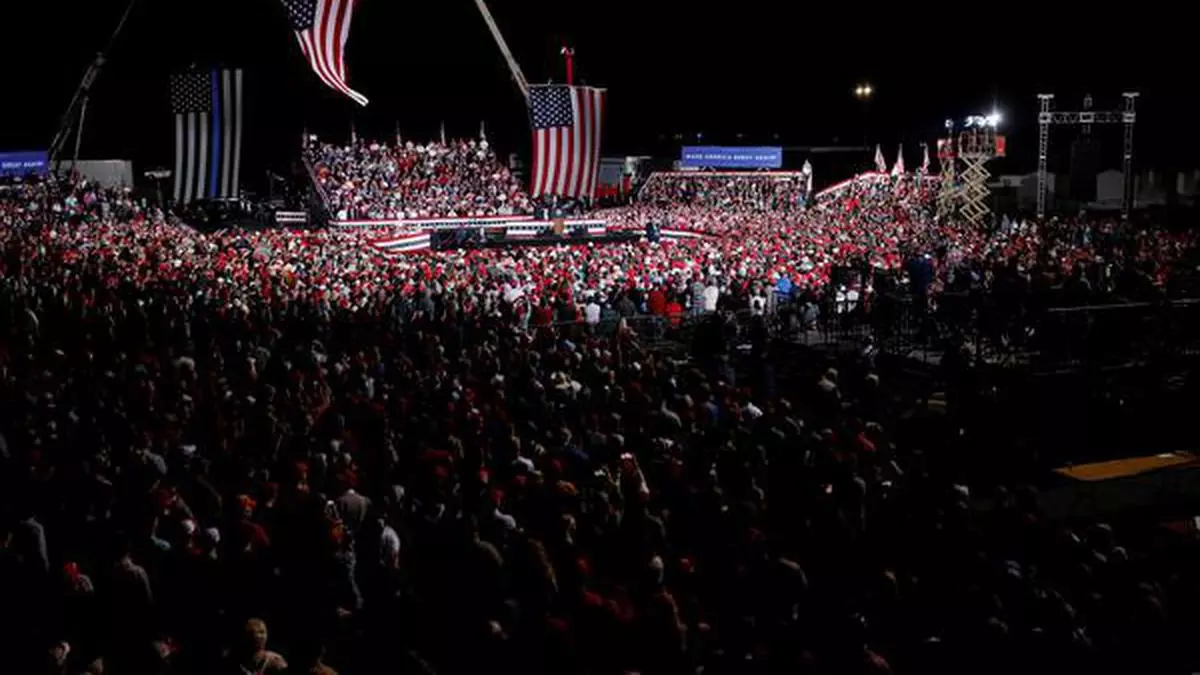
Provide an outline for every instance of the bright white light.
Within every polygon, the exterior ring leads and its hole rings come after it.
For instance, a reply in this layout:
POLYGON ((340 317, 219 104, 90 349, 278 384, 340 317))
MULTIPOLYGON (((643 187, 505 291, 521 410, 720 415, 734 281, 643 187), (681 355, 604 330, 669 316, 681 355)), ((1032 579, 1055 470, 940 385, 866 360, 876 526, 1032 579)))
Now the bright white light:
MULTIPOLYGON (((966 117, 964 125, 968 128, 996 128, 1002 121, 1002 117, 998 112, 994 112, 988 115, 974 115, 966 117)), ((948 129, 951 122, 947 119, 948 129)))

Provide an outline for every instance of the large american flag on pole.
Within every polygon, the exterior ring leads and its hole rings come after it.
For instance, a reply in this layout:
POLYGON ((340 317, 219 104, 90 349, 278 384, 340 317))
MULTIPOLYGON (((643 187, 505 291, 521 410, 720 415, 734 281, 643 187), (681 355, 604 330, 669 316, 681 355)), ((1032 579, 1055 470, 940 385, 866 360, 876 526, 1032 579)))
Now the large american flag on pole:
POLYGON ((239 69, 219 69, 210 71, 194 71, 172 76, 170 85, 171 105, 175 120, 175 154, 173 199, 176 203, 187 204, 197 199, 237 197, 240 180, 240 164, 243 122, 243 71, 239 69))
POLYGON ((346 82, 345 47, 348 39, 355 0, 282 0, 304 55, 319 78, 328 86, 364 106, 369 102, 366 97, 350 88, 346 82))
POLYGON ((576 198, 590 198, 595 194, 599 171, 600 148, 605 110, 605 90, 590 87, 562 85, 536 85, 530 87, 529 101, 533 139, 533 156, 531 182, 531 196, 555 195, 576 198))

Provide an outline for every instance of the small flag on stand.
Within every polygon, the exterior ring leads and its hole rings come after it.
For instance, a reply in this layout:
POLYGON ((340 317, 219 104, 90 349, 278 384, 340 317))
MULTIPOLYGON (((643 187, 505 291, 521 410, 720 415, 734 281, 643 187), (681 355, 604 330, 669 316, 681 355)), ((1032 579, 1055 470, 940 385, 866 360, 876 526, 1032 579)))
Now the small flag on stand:
POLYGON ((903 145, 901 144, 898 151, 897 159, 891 171, 893 177, 903 176, 905 172, 904 158, 903 155, 903 145))
POLYGON ((442 121, 440 125, 440 141, 443 146, 447 144, 446 130, 444 121, 442 121))
POLYGON ((886 162, 882 153, 881 147, 877 144, 875 155, 875 167, 877 172, 881 174, 886 174, 887 172, 886 162))

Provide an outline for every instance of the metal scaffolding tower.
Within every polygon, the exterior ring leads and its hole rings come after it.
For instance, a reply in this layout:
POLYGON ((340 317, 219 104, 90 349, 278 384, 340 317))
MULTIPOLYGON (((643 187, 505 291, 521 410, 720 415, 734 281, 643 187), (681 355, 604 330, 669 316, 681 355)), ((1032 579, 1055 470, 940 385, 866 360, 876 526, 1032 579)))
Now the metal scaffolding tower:
POLYGON ((983 226, 991 215, 988 181, 991 175, 985 164, 1001 154, 997 141, 996 127, 976 122, 958 135, 958 157, 962 164, 960 195, 961 207, 960 212, 965 220, 976 226, 983 226))
POLYGON ((1136 92, 1127 92, 1122 94, 1124 99, 1124 109, 1122 113, 1122 122, 1124 126, 1123 141, 1123 197, 1122 216, 1128 219, 1129 212, 1136 207, 1136 194, 1135 177, 1133 171, 1133 140, 1134 124, 1136 120, 1136 101, 1140 94, 1136 92))
POLYGON ((1044 218, 1047 187, 1047 166, 1049 135, 1050 126, 1049 121, 1052 117, 1051 110, 1054 94, 1039 94, 1039 146, 1037 176, 1037 215, 1039 219, 1044 218))
POLYGON ((986 221, 991 212, 988 200, 990 193, 987 182, 991 175, 984 165, 991 157, 975 156, 969 157, 961 156, 965 167, 962 173, 962 204, 960 212, 965 220, 976 226, 983 225, 986 221))
POLYGON ((1133 133, 1136 120, 1136 100, 1141 95, 1137 92, 1123 92, 1124 105, 1122 110, 1104 111, 1091 111, 1091 96, 1085 96, 1083 110, 1070 112, 1053 112, 1054 94, 1039 94, 1039 111, 1038 115, 1039 139, 1037 186, 1037 216, 1043 218, 1046 211, 1047 173, 1050 127, 1056 125, 1081 125, 1084 134, 1090 134, 1092 124, 1124 124, 1122 217, 1127 218, 1130 212, 1136 205, 1136 198, 1133 168, 1133 133))
POLYGON ((940 178, 937 196, 937 215, 939 219, 944 221, 952 218, 956 212, 958 190, 956 164, 956 153, 952 121, 946 120, 947 137, 937 141, 937 153, 940 170, 940 178))

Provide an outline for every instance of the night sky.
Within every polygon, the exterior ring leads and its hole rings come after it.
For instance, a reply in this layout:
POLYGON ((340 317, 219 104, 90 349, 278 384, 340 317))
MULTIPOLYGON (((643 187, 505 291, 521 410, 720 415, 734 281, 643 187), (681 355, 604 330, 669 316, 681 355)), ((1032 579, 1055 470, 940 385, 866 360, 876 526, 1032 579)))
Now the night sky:
MULTIPOLYGON (((1183 21, 1141 26, 1105 10, 1081 17, 1064 8, 1039 24, 1038 5, 979 8, 958 4, 914 18, 912 2, 889 9, 840 3, 739 2, 707 4, 669 0, 492 0, 489 4, 530 83, 564 79, 559 48, 565 40, 578 49, 577 79, 610 89, 605 155, 677 152, 676 134, 693 143, 700 132, 705 143, 785 145, 859 144, 864 134, 864 110, 851 94, 855 83, 868 80, 878 92, 869 111, 870 143, 883 142, 890 161, 900 140, 909 142, 909 164, 917 162, 916 142, 934 139, 945 118, 989 111, 995 101, 1005 117, 1013 170, 1028 168, 1036 150, 1035 94, 1044 89, 1058 93, 1060 109, 1075 109, 1084 92, 1092 91, 1098 108, 1117 107, 1122 89, 1141 89, 1137 151, 1143 165, 1193 166, 1198 143, 1192 127, 1195 65, 1183 21), (968 43, 975 43, 975 58, 967 58, 968 43)), ((277 0, 141 0, 92 96, 83 156, 133 158, 139 169, 170 164, 173 138, 166 92, 167 75, 191 64, 246 67, 249 104, 246 176, 288 164, 304 127, 327 138, 347 139, 352 118, 361 137, 391 138, 397 122, 406 138, 432 139, 443 120, 451 136, 474 135, 483 119, 499 151, 528 153, 525 107, 472 0, 359 0, 348 50, 349 84, 373 100, 365 111, 323 87, 306 66, 277 0)), ((3 39, 9 60, 0 123, 0 150, 45 148, 91 55, 102 47, 124 8, 122 0, 44 1, 26 5, 32 14, 4 23, 3 39)), ((1120 133, 1103 134, 1102 164, 1118 163, 1120 133)))

